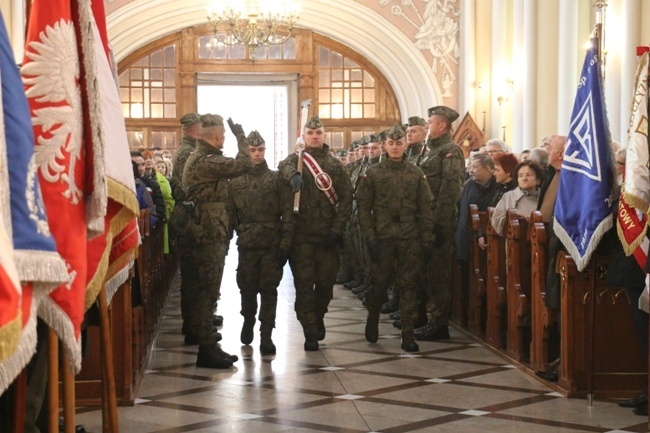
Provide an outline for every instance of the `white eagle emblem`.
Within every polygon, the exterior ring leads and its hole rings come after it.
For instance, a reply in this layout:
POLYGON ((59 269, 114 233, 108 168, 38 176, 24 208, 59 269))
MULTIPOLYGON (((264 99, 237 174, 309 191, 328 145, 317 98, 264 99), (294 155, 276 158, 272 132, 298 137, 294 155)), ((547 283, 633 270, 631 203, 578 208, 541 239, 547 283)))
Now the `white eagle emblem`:
POLYGON ((82 147, 82 109, 79 82, 79 62, 75 32, 73 24, 62 19, 53 26, 48 26, 39 35, 39 41, 32 41, 27 48, 26 55, 29 60, 21 69, 27 97, 45 106, 33 110, 32 124, 41 126, 43 134, 36 137, 38 144, 35 148, 35 160, 44 180, 53 183, 60 180, 68 185, 63 195, 76 205, 82 196, 82 192, 75 183, 75 162, 80 159, 82 147), (70 161, 66 164, 66 152, 70 161))

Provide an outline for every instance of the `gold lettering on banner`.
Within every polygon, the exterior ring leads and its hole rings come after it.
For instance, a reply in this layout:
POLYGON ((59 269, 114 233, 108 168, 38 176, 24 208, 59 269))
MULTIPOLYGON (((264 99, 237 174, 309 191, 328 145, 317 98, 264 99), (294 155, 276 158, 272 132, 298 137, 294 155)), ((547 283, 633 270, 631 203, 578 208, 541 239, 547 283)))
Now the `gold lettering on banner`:
POLYGON ((619 215, 622 219, 623 223, 628 230, 636 226, 634 222, 629 214, 625 208, 620 208, 619 211, 619 215))

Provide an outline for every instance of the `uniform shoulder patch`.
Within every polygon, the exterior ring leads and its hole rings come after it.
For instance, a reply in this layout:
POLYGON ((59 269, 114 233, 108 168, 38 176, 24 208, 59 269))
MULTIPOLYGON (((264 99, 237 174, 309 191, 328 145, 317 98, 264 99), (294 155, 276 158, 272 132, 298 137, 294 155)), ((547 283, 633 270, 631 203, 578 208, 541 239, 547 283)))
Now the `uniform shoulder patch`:
POLYGON ((427 176, 425 175, 423 175, 423 179, 426 180, 427 180, 427 176))
POLYGON ((453 157, 453 155, 454 157, 453 152, 449 152, 451 153, 446 154, 445 158, 447 159, 453 157))

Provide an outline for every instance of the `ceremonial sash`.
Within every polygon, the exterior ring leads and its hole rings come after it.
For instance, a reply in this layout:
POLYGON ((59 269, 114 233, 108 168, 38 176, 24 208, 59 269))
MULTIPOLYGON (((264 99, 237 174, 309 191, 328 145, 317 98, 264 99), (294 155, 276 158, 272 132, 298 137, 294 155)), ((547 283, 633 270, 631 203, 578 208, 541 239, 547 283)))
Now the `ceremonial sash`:
POLYGON ((633 254, 641 269, 645 269, 647 260, 648 240, 645 235, 646 229, 647 216, 630 205, 625 201, 623 192, 621 193, 617 215, 617 231, 622 244, 627 255, 633 254))
POLYGON ((338 197, 335 191, 331 177, 326 173, 322 169, 314 158, 308 152, 303 152, 303 161, 314 178, 318 189, 322 191, 332 206, 336 208, 338 201, 338 197))

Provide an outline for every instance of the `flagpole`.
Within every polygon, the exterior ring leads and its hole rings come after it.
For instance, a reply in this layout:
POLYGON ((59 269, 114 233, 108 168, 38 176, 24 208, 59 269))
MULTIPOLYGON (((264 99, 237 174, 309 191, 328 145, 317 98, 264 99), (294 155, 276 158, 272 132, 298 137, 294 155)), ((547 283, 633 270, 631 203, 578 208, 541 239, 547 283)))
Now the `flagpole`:
POLYGON ((605 75, 606 56, 607 52, 605 48, 605 21, 606 17, 605 10, 607 6, 607 0, 597 0, 593 2, 593 6, 596 10, 595 17, 595 26, 593 34, 593 37, 596 41, 596 51, 601 67, 601 76, 604 81, 605 75))

